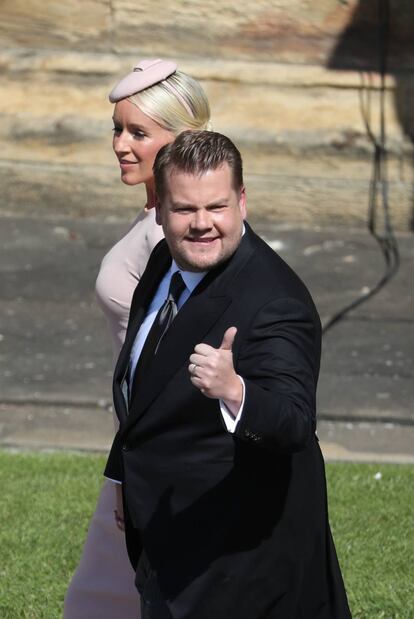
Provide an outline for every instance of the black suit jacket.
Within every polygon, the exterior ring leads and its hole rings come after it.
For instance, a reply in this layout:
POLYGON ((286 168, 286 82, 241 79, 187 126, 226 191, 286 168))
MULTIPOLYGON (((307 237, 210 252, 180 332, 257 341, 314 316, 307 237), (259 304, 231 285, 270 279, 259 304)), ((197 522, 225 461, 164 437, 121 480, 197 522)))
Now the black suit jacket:
POLYGON ((232 259, 209 272, 182 307, 160 345, 151 373, 140 382, 128 410, 124 394, 124 379, 132 344, 161 278, 170 266, 171 258, 165 240, 156 247, 134 295, 126 339, 115 372, 113 390, 120 428, 112 447, 105 474, 122 481, 127 514, 127 545, 134 566, 143 544, 174 619, 347 619, 350 615, 328 523, 324 467, 315 433, 316 423, 315 398, 320 358, 320 323, 314 304, 304 284, 278 255, 246 226, 246 232, 232 259), (218 348, 226 329, 232 325, 238 329, 233 348, 234 366, 247 385, 244 408, 235 433, 227 433, 217 400, 206 398, 190 382, 187 362, 196 344, 204 342, 218 348))

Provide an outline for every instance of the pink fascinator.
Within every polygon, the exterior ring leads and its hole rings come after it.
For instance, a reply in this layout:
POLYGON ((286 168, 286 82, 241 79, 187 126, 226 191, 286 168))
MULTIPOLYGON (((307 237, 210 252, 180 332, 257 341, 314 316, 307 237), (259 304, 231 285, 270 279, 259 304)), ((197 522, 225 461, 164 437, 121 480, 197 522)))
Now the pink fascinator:
POLYGON ((128 97, 158 83, 162 82, 167 89, 180 101, 190 115, 194 116, 188 104, 179 92, 171 83, 164 81, 177 70, 177 66, 176 62, 159 59, 149 59, 140 61, 134 68, 132 72, 122 79, 112 90, 109 95, 110 102, 114 103, 120 100, 128 97))

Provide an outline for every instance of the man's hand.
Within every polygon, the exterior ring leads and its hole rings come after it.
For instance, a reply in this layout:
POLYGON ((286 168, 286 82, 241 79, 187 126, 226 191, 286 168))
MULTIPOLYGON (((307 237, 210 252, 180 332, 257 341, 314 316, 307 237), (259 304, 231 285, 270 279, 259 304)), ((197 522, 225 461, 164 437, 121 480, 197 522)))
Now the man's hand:
POLYGON ((202 343, 197 345, 189 360, 189 369, 191 382, 207 397, 222 400, 233 415, 236 416, 242 402, 243 396, 243 386, 234 369, 232 351, 232 347, 237 330, 236 327, 230 327, 224 334, 220 347, 216 349, 209 345, 202 343))
POLYGON ((123 509, 122 492, 122 488, 121 484, 115 484, 116 500, 116 508, 114 511, 115 522, 118 529, 125 532, 124 513, 123 509))

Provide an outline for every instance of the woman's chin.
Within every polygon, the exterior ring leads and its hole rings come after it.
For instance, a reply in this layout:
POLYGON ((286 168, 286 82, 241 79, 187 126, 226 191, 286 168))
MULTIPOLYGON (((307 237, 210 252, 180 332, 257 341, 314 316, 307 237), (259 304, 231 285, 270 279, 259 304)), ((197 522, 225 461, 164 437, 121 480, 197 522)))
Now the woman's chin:
POLYGON ((129 186, 131 186, 139 184, 141 181, 135 178, 131 175, 125 174, 121 174, 121 181, 125 184, 129 186))

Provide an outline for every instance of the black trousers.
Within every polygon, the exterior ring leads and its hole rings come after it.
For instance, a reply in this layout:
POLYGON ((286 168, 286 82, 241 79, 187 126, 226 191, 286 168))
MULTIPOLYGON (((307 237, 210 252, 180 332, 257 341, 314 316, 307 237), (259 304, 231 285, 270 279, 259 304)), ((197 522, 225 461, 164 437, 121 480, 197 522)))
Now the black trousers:
POLYGON ((141 597, 141 619, 172 619, 172 616, 162 596, 158 583, 156 574, 150 565, 145 551, 142 551, 137 567, 135 583, 141 597))

